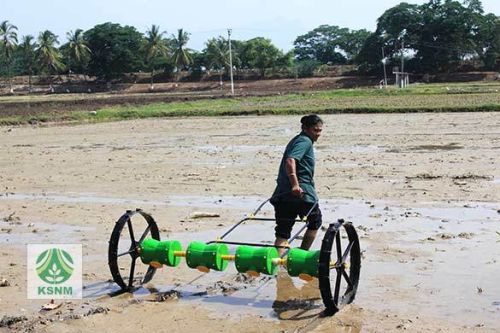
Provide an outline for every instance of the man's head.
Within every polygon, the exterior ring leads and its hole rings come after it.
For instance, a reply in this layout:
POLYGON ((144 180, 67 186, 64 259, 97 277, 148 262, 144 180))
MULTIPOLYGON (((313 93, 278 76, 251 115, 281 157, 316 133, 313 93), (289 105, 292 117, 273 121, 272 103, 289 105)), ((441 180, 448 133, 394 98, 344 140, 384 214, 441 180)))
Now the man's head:
POLYGON ((315 115, 308 115, 301 118, 302 130, 313 142, 316 142, 320 136, 322 131, 323 122, 321 118, 319 116, 315 115))

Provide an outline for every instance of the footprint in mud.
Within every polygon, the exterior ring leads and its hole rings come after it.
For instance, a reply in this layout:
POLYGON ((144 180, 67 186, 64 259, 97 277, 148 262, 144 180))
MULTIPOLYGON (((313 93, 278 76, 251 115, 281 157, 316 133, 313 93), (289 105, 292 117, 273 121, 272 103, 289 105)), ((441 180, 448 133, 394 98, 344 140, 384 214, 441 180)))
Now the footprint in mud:
MULTIPOLYGON (((240 273, 229 281, 219 280, 215 282, 201 291, 197 292, 184 294, 180 291, 173 289, 163 292, 159 292, 155 287, 147 288, 150 294, 150 295, 142 300, 148 302, 163 302, 176 300, 185 297, 196 297, 215 296, 219 295, 228 296, 240 290, 263 285, 272 279, 273 277, 267 276, 256 278, 240 273)), ((136 303, 136 300, 132 301, 136 303)))
POLYGON ((468 239, 472 239, 475 235, 474 233, 470 232, 462 232, 456 235, 448 233, 439 233, 437 234, 433 237, 431 236, 423 240, 424 242, 427 241, 435 241, 439 239, 444 240, 448 240, 457 238, 468 239))
POLYGON ((58 311, 49 311, 40 312, 36 315, 30 316, 21 315, 13 316, 3 316, 0 322, 0 328, 5 327, 12 331, 25 332, 37 332, 41 326, 45 326, 49 323, 54 322, 60 322, 85 318, 97 314, 107 314, 110 310, 109 308, 98 305, 93 305, 87 302, 79 304, 67 301, 57 305, 58 311))
POLYGON ((253 277, 249 275, 241 273, 238 273, 233 279, 235 282, 247 285, 256 285, 258 284, 267 282, 273 278, 274 277, 269 276, 255 277, 253 277))
POLYGON ((153 299, 150 299, 146 301, 155 302, 163 302, 176 300, 182 297, 182 296, 181 292, 174 290, 168 290, 170 291, 162 292, 155 294, 153 299))
POLYGON ((215 282, 213 285, 206 288, 206 293, 209 295, 214 295, 221 294, 225 296, 230 295, 239 290, 246 289, 250 287, 256 287, 264 285, 272 279, 272 276, 252 277, 246 274, 239 273, 230 281, 226 281, 220 280, 215 282))
POLYGON ((217 281, 211 286, 207 287, 206 291, 208 295, 216 295, 221 293, 225 296, 226 296, 230 295, 239 290, 243 288, 234 285, 228 282, 222 281, 217 281))

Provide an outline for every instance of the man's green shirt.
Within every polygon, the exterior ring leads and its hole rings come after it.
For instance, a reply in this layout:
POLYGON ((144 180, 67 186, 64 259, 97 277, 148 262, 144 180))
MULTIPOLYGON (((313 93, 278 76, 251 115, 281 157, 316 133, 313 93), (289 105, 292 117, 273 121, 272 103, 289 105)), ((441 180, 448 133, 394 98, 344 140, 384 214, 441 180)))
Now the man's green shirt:
POLYGON ((313 179, 314 175, 315 159, 312 140, 304 133, 302 132, 291 140, 286 147, 279 169, 277 181, 277 186, 273 195, 272 202, 287 201, 303 201, 313 203, 318 200, 313 179), (304 192, 303 198, 297 198, 291 194, 291 184, 285 168, 287 158, 293 158, 296 162, 296 171, 299 183, 299 185, 304 192))

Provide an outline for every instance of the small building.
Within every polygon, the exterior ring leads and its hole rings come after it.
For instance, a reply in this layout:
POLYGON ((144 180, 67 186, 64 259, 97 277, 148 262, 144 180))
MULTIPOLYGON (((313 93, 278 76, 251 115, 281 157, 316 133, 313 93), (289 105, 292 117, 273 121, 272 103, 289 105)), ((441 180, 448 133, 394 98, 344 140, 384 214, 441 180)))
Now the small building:
POLYGON ((411 75, 407 72, 405 72, 399 71, 399 67, 394 67, 393 70, 393 75, 394 73, 396 77, 395 80, 395 84, 400 88, 404 88, 409 85, 409 75, 411 75))

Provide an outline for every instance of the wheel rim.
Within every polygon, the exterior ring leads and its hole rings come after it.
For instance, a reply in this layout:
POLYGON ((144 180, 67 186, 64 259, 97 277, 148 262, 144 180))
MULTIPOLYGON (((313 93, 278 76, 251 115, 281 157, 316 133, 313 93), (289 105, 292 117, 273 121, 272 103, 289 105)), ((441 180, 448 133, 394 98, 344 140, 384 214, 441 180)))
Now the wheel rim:
POLYGON ((325 315, 333 315, 345 305, 350 303, 354 300, 358 285, 361 264, 359 240, 354 227, 351 223, 340 220, 336 223, 330 224, 323 239, 320 254, 318 271, 319 275, 319 284, 321 296, 326 309, 325 310, 325 315))
POLYGON ((147 237, 151 237, 160 241, 159 231, 157 225, 152 216, 140 210, 135 211, 128 211, 118 219, 113 230, 109 243, 108 256, 108 264, 114 281, 119 285, 121 289, 131 290, 136 286, 149 282, 154 275, 156 269, 150 266, 144 267, 138 267, 142 264, 140 263, 139 244, 147 237), (133 219, 134 215, 138 217, 133 219))

